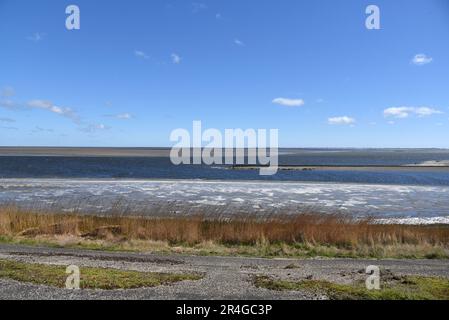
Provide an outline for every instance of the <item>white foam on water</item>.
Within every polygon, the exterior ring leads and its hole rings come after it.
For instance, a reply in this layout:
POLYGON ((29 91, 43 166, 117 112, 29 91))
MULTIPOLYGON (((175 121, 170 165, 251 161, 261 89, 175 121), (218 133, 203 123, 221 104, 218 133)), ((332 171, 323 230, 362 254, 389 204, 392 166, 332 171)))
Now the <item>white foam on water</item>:
POLYGON ((150 204, 165 204, 174 202, 179 205, 190 204, 213 206, 226 206, 232 204, 240 208, 257 211, 269 208, 284 208, 305 206, 331 212, 340 211, 357 214, 367 214, 384 217, 385 221, 393 221, 390 217, 394 217, 415 223, 423 221, 436 221, 443 224, 446 218, 437 219, 432 217, 447 217, 449 205, 449 187, 425 186, 330 183, 251 181, 146 180, 31 179, 0 179, 0 202, 39 203, 57 202, 65 199, 97 201, 105 202, 104 207, 118 197, 129 203, 138 203, 143 207, 150 204))
POLYGON ((381 224, 393 224, 416 225, 421 225, 444 224, 449 224, 449 216, 442 216, 438 217, 418 217, 398 218, 376 219, 375 222, 381 224))

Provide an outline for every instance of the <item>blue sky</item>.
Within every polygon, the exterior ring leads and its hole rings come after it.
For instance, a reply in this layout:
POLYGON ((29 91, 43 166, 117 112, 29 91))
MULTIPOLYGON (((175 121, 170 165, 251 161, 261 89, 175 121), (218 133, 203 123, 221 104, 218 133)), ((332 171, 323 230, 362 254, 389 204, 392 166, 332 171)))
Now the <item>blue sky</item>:
POLYGON ((71 1, 37 0, 0 0, 0 145, 47 146, 170 146, 169 134, 175 128, 192 128, 192 120, 201 120, 204 128, 278 128, 281 147, 449 147, 449 2, 444 0, 350 1, 321 0, 307 1, 290 0, 138 1, 75 0, 71 1), (79 5, 81 13, 81 29, 69 31, 65 27, 65 7, 71 4, 79 5), (365 7, 374 3, 380 8, 381 30, 368 30, 365 26, 365 7))

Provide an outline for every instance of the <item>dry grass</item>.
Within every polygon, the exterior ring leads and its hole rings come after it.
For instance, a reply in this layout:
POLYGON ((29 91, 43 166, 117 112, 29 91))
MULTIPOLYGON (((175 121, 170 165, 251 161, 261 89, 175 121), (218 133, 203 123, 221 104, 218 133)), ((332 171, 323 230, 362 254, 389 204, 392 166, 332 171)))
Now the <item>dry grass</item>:
POLYGON ((172 246, 181 244, 187 246, 214 244, 241 246, 278 246, 286 255, 299 246, 310 251, 319 249, 317 255, 322 254, 327 250, 331 256, 333 248, 352 250, 357 249, 358 254, 366 256, 376 256, 375 251, 381 256, 387 256, 398 251, 394 248, 400 247, 405 251, 413 252, 418 246, 431 255, 435 248, 440 252, 449 252, 449 226, 439 225, 426 226, 414 225, 395 225, 375 224, 371 219, 355 220, 343 215, 321 215, 304 213, 293 215, 260 219, 253 217, 226 219, 207 219, 201 216, 161 218, 153 217, 149 218, 134 216, 98 216, 49 212, 41 210, 24 210, 14 206, 0 207, 0 237, 22 237, 33 238, 45 236, 60 236, 73 237, 91 240, 102 240, 119 242, 132 241, 140 241, 165 242, 172 246))

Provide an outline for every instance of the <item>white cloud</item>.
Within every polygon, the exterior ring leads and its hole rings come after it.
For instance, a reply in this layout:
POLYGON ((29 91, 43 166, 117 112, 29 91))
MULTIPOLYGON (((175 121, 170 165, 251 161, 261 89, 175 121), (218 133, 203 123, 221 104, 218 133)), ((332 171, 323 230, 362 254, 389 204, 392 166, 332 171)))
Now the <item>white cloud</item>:
POLYGON ((442 114, 442 112, 438 110, 432 108, 426 107, 411 107, 403 106, 401 107, 393 107, 385 109, 383 113, 385 117, 403 118, 407 118, 411 115, 416 115, 419 117, 423 117, 432 115, 437 114, 442 114))
MULTIPOLYGON (((50 101, 38 100, 33 100, 28 103, 28 105, 31 107, 46 109, 52 110, 50 109, 55 108, 51 102, 50 101)), ((58 109, 60 108, 55 107, 58 109)))
POLYGON ((16 120, 9 118, 0 118, 0 122, 4 122, 11 123, 16 122, 16 120))
POLYGON ((0 97, 2 97, 5 99, 0 100, 0 107, 2 107, 8 109, 12 109, 18 107, 18 104, 13 101, 10 99, 9 98, 15 95, 15 91, 13 87, 7 86, 8 87, 3 87, 0 91, 0 97))
POLYGON ((60 107, 53 104, 52 102, 43 100, 33 100, 29 102, 28 101, 28 106, 32 108, 37 108, 46 110, 56 114, 70 119, 76 123, 79 123, 80 120, 78 115, 70 108, 64 107, 60 107))
POLYGON ((192 11, 193 13, 197 13, 208 8, 207 7, 204 3, 200 3, 194 2, 196 3, 192 3, 192 11))
POLYGON ((5 100, 0 100, 0 107, 2 107, 8 109, 12 109, 20 107, 17 103, 11 100, 7 99, 5 100))
POLYGON ((428 116, 436 114, 440 114, 444 113, 440 111, 432 108, 426 107, 419 107, 415 109, 415 113, 419 116, 421 117, 426 116, 428 116))
POLYGON ((38 42, 42 40, 44 38, 45 34, 37 32, 35 33, 31 36, 27 37, 27 39, 34 42, 38 42))
POLYGON ((107 130, 111 128, 110 127, 103 124, 88 124, 87 126, 81 127, 80 126, 79 130, 88 133, 93 133, 97 131, 107 130))
POLYGON ((413 108, 407 107, 393 107, 385 109, 383 113, 385 117, 405 118, 409 116, 409 115, 413 110, 413 108))
POLYGON ((239 46, 245 46, 245 45, 242 41, 238 39, 234 39, 234 44, 238 45, 239 46))
POLYGON ((106 128, 110 128, 109 127, 103 124, 97 124, 95 125, 94 125, 96 129, 103 130, 108 129, 106 128))
POLYGON ((417 54, 413 57, 412 62, 413 64, 421 66, 432 62, 433 58, 429 57, 425 54, 417 54))
MULTIPOLYGON (((24 107, 34 109, 39 109, 47 111, 59 116, 64 117, 69 119, 76 124, 79 130, 85 132, 92 133, 99 130, 106 130, 111 128, 107 125, 101 124, 97 124, 85 121, 71 108, 58 106, 54 104, 50 101, 46 100, 35 99, 30 101, 25 104, 18 104, 11 102, 5 105, 4 101, 0 101, 0 106, 15 107, 24 107)), ((112 115, 119 119, 130 119, 132 116, 128 113, 124 113, 120 114, 112 115)), ((52 129, 47 129, 39 127, 35 127, 34 132, 51 132, 52 129)), ((15 122, 15 120, 7 118, 0 118, 0 122, 15 122)))
POLYGON ((123 120, 128 120, 132 118, 132 115, 128 113, 124 113, 120 114, 110 114, 104 116, 109 117, 110 117, 123 120))
POLYGON ((52 129, 43 128, 38 126, 36 126, 34 130, 32 132, 36 133, 39 132, 45 132, 50 133, 55 131, 52 129))
POLYGON ((356 121, 355 119, 347 116, 341 116, 337 117, 334 117, 328 118, 328 123, 332 125, 351 125, 355 123, 356 121))
POLYGON ((174 53, 172 55, 171 53, 172 62, 175 64, 180 64, 182 59, 181 58, 178 54, 174 53))
POLYGON ((130 119, 133 117, 128 113, 124 113, 122 114, 118 114, 116 117, 116 118, 121 119, 130 119))
POLYGON ((135 56, 143 59, 149 59, 149 56, 144 52, 140 50, 135 50, 134 52, 135 56))
POLYGON ((13 87, 7 86, 8 87, 3 87, 0 91, 0 96, 4 97, 6 98, 11 97, 15 95, 15 91, 13 87))
POLYGON ((303 106, 305 103, 303 99, 296 99, 284 98, 280 97, 272 100, 272 103, 277 104, 284 106, 295 107, 303 106))

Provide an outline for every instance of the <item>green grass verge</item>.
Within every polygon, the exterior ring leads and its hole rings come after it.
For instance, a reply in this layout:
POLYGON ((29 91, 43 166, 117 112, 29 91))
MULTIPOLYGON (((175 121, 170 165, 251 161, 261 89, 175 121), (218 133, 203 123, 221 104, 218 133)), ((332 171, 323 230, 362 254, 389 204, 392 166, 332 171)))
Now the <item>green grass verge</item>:
MULTIPOLYGON (((106 290, 117 289, 128 289, 144 287, 151 287, 169 284, 185 280, 198 280, 202 278, 199 274, 181 274, 161 273, 130 271, 106 268, 80 267, 80 288, 85 289, 102 289, 106 290)), ((0 278, 6 278, 24 282, 63 288, 65 287, 65 282, 68 276, 65 266, 26 263, 9 260, 0 259, 0 278)))
POLYGON ((364 282, 358 282, 351 285, 333 283, 328 281, 318 280, 304 280, 296 282, 291 281, 275 280, 265 276, 257 276, 254 281, 255 286, 278 291, 284 290, 303 291, 308 291, 322 294, 333 300, 449 300, 449 279, 434 277, 412 276, 404 276, 400 277, 395 281, 390 281, 382 285, 380 290, 367 290, 364 282))
POLYGON ((359 258, 382 259, 390 258, 403 259, 449 259, 449 248, 435 245, 412 245, 406 244, 388 245, 341 247, 326 245, 303 243, 288 244, 284 243, 257 243, 252 245, 246 244, 231 244, 208 242, 195 244, 179 243, 172 243, 161 241, 137 240, 115 241, 88 239, 77 237, 67 238, 49 237, 32 237, 0 236, 0 243, 24 245, 53 247, 108 251, 143 252, 149 252, 167 254, 182 254, 206 256, 234 256, 276 258, 311 258, 316 257, 339 258, 359 258))

